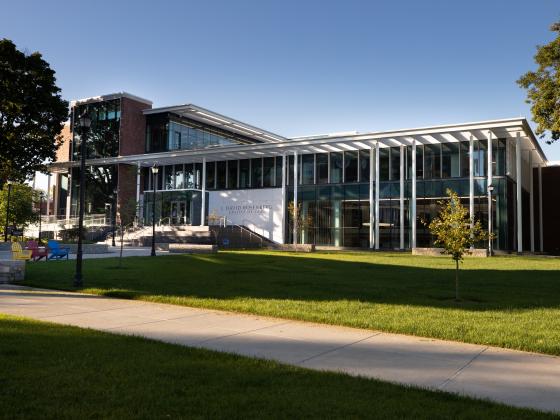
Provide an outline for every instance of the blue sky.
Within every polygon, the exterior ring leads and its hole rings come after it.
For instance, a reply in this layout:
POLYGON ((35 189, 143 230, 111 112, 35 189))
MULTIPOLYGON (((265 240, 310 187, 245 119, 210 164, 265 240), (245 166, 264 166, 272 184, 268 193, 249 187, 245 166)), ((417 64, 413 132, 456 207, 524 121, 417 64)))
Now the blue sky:
MULTIPOLYGON (((560 8, 557 0, 381 1, 173 1, 108 1, 82 2, 13 1, 1 0, 0 36, 12 39, 20 49, 41 52, 55 70, 65 99, 73 99, 124 90, 154 101, 154 106, 193 103, 286 136, 353 130, 370 131, 530 115, 524 92, 514 82, 525 71, 534 68, 535 46, 552 40, 549 25, 560 18, 560 8)), ((560 160, 560 145, 542 145, 550 160, 560 160)))

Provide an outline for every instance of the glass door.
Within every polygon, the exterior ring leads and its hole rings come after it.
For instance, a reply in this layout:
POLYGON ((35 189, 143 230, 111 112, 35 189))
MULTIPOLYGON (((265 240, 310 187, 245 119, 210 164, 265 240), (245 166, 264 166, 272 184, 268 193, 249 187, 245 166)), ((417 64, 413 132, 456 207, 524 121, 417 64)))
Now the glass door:
POLYGON ((188 223, 187 206, 185 201, 172 201, 170 208, 170 225, 180 225, 188 223))

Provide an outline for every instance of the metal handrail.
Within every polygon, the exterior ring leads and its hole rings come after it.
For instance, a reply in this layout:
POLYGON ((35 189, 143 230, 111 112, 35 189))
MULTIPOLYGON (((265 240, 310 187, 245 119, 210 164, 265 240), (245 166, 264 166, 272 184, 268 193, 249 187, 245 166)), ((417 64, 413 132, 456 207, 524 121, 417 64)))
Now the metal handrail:
POLYGON ((256 236, 259 240, 260 238, 261 248, 263 245, 263 238, 262 236, 257 234, 250 229, 245 226, 233 223, 230 223, 226 216, 223 216, 224 222, 224 227, 230 226, 239 228, 240 232, 244 232, 244 231, 248 233, 251 241, 253 236, 256 236))

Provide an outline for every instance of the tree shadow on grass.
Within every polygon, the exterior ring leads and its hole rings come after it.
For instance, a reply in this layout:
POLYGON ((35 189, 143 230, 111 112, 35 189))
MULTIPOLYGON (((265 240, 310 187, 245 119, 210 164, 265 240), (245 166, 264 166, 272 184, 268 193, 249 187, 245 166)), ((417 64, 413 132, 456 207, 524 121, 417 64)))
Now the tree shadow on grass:
MULTIPOLYGON (((373 253, 371 262, 331 259, 328 254, 316 254, 307 259, 304 255, 249 253, 221 253, 213 256, 184 255, 153 258, 135 258, 133 264, 126 263, 126 270, 116 269, 111 259, 90 261, 84 264, 85 287, 106 290, 103 295, 126 298, 134 298, 140 295, 150 295, 212 299, 266 299, 322 302, 327 301, 352 301, 365 303, 395 304, 444 308, 456 308, 480 311, 491 310, 509 310, 537 308, 560 308, 560 270, 519 270, 509 266, 506 259, 503 269, 475 269, 461 270, 460 279, 461 302, 454 302, 454 270, 451 263, 448 269, 438 262, 435 267, 399 265, 397 256, 394 264, 378 263, 373 253)), ((60 282, 38 270, 33 270, 26 282, 34 286, 62 288, 60 282)))

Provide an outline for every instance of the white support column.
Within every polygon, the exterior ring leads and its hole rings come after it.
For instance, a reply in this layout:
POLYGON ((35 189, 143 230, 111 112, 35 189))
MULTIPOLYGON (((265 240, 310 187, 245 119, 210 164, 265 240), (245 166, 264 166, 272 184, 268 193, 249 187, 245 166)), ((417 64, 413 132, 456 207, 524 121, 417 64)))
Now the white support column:
POLYGON ((287 158, 285 154, 282 157, 282 168, 281 189, 281 193, 282 197, 281 202, 282 208, 281 212, 282 216, 282 244, 286 244, 286 179, 286 162, 287 158))
POLYGON ((400 148, 400 250, 404 249, 404 225, 405 220, 404 201, 404 168, 405 152, 404 145, 401 145, 400 148))
POLYGON ((56 172, 54 176, 53 195, 53 214, 58 220, 59 212, 59 199, 60 179, 60 175, 56 172))
POLYGON ((68 182, 66 204, 66 218, 68 224, 70 218, 71 212, 71 208, 72 188, 72 182, 73 182, 72 178, 71 169, 68 173, 68 177, 67 178, 68 182))
POLYGON ((375 243, 374 224, 375 220, 374 215, 374 192, 375 164, 375 150, 374 146, 370 146, 370 150, 369 163, 370 167, 369 176, 369 248, 373 250, 375 243))
MULTIPOLYGON (((490 187, 494 185, 492 184, 493 178, 493 165, 492 142, 492 133, 490 130, 488 133, 487 166, 487 200, 488 222, 488 232, 491 233, 493 232, 493 211, 492 192, 490 187)), ((492 255, 493 249, 492 239, 488 238, 488 255, 492 255)))
POLYGON ((417 196, 416 175, 416 139, 413 139, 412 148, 412 183, 411 206, 411 211, 410 220, 412 232, 411 237, 411 248, 416 248, 417 225, 416 220, 416 201, 417 196))
POLYGON ((523 244, 522 221, 522 167, 521 144, 521 134, 519 131, 516 136, 516 148, 515 146, 516 154, 516 189, 517 197, 516 195, 517 213, 517 252, 522 254, 523 250, 523 244))
POLYGON ((543 201, 542 194, 542 164, 539 164, 538 170, 539 180, 539 232, 540 252, 544 252, 543 228, 544 223, 543 220, 543 209, 542 205, 543 201))
POLYGON ((206 217, 205 219, 206 211, 206 157, 203 157, 202 166, 201 195, 202 193, 201 210, 201 217, 200 226, 205 226, 206 224, 206 217))
POLYGON ((533 179, 532 155, 532 150, 528 150, 528 165, 530 170, 529 177, 529 182, 530 204, 529 212, 530 216, 530 248, 531 252, 535 253, 534 229, 534 202, 533 179))
POLYGON ((47 184, 46 203, 46 215, 47 217, 50 216, 50 209, 51 189, 51 175, 50 171, 47 175, 47 184))
POLYGON ((136 223, 138 224, 142 214, 140 204, 140 196, 141 174, 141 167, 140 163, 137 164, 136 183, 136 223))
POLYGON ((375 213, 374 217, 375 221, 375 233, 374 235, 375 249, 379 249, 380 245, 379 240, 380 235, 379 226, 379 199, 380 187, 379 164, 379 142, 376 142, 375 149, 375 213))
POLYGON ((294 151, 294 162, 293 169, 294 167, 293 178, 294 183, 293 188, 293 204, 294 202, 293 209, 293 244, 296 245, 297 243, 297 226, 298 222, 297 218, 298 200, 297 202, 298 184, 298 156, 297 151, 294 151))
POLYGON ((470 224, 470 228, 473 229, 474 225, 474 136, 471 134, 469 142, 469 208, 470 224))

